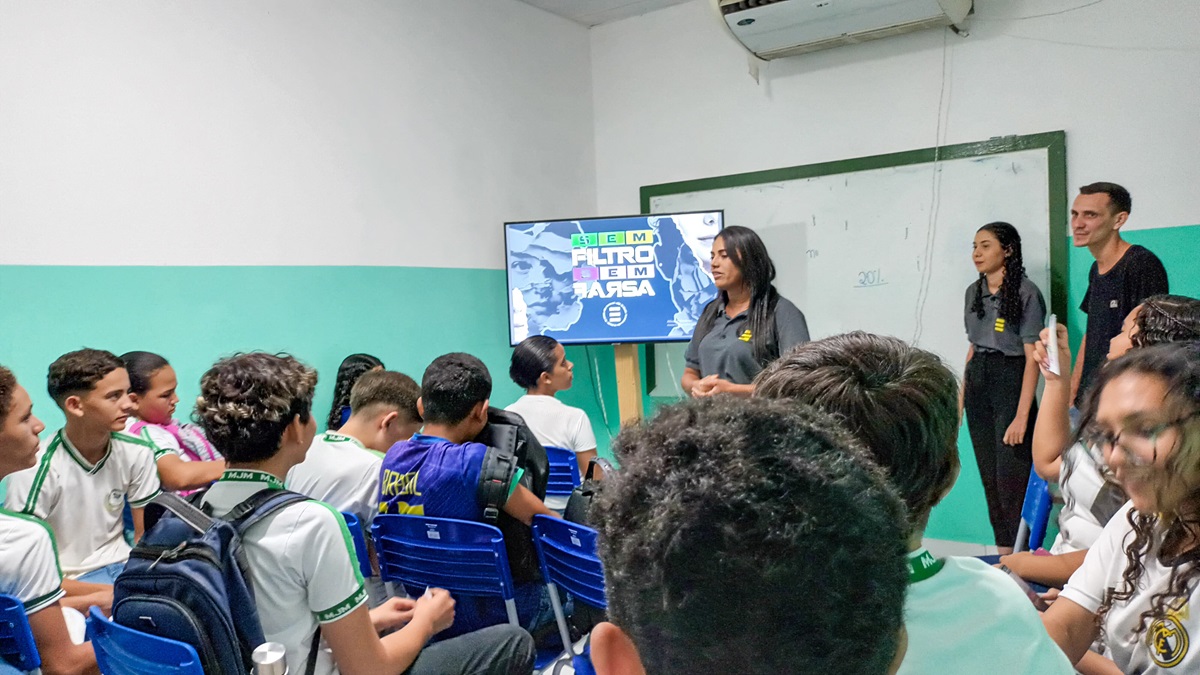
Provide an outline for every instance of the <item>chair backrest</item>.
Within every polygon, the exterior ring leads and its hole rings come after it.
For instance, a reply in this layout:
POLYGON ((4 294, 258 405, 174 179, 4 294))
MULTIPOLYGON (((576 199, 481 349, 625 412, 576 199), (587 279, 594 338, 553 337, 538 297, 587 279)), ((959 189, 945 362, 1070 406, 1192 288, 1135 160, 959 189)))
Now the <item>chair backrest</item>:
POLYGON ((194 648, 186 643, 150 635, 109 621, 94 605, 88 615, 88 635, 94 650, 99 668, 103 675, 204 675, 200 660, 194 648))
POLYGON ((421 516, 381 514, 375 517, 371 528, 382 579, 388 583, 401 582, 407 587, 435 587, 445 589, 456 595, 500 598, 504 600, 510 624, 518 625, 514 588, 502 533, 497 527, 483 523, 421 516))
POLYGON ((533 520, 534 543, 538 551, 543 575, 547 582, 557 584, 569 592, 575 598, 600 609, 607 609, 603 566, 597 555, 597 532, 589 527, 544 515, 536 515, 533 520))
POLYGON ((0 658, 21 671, 31 671, 40 668, 41 662, 23 604, 19 599, 10 595, 0 594, 0 658))
MULTIPOLYGON (((1052 504, 1052 498, 1047 481, 1042 478, 1032 469, 1028 481, 1021 513, 1023 528, 1028 530, 1029 550, 1037 550, 1043 544, 1049 520, 1052 504)), ((1023 537, 1018 536, 1017 547, 1024 545, 1023 537)))
POLYGON ((569 496, 574 489, 580 485, 581 478, 575 453, 570 450, 553 446, 545 446, 549 464, 549 472, 546 491, 547 496, 553 495, 560 496, 569 496))
POLYGON ((344 518, 354 546, 359 566, 360 572, 364 578, 368 578, 374 575, 364 533, 361 524, 360 519, 354 514, 346 512, 341 512, 344 518))

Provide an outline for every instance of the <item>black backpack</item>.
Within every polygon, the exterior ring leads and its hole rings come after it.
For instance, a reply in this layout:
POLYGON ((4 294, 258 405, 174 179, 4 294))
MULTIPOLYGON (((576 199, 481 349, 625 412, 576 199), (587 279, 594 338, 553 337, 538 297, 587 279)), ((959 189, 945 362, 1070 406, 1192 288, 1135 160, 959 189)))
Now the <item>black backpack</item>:
POLYGON ((522 583, 541 581, 540 567, 532 539, 532 531, 530 527, 508 515, 502 508, 508 497, 508 487, 517 468, 525 469, 520 483, 544 501, 549 471, 548 457, 544 448, 518 414, 493 407, 488 410, 489 422, 474 441, 488 446, 477 491, 477 500, 484 508, 485 521, 498 527, 504 536, 513 582, 522 583))
POLYGON ((587 526, 592 527, 588 514, 592 502, 601 484, 601 480, 594 477, 594 472, 597 466, 608 475, 616 470, 609 461, 600 457, 595 457, 590 460, 586 474, 580 486, 576 487, 569 497, 564 513, 565 520, 587 526))
MULTIPOLYGON (((146 507, 147 531, 133 550, 123 572, 116 579, 113 589, 112 619, 115 623, 149 634, 184 642, 195 648, 205 673, 212 675, 243 675, 251 671, 251 652, 265 642, 241 544, 242 535, 252 525, 281 508, 310 498, 287 490, 262 490, 238 505, 223 519, 214 518, 198 507, 203 493, 196 493, 190 502, 172 493, 161 493, 146 507)), ((315 666, 318 630, 305 672, 311 675, 315 666)))

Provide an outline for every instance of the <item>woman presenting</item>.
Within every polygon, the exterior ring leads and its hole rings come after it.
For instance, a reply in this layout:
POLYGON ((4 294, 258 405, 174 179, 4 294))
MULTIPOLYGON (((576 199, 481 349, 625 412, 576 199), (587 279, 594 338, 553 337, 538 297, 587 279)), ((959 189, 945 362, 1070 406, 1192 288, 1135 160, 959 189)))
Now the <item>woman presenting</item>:
POLYGON ((775 267, 762 240, 752 229, 730 225, 714 239, 712 250, 712 274, 720 294, 702 312, 685 356, 687 366, 681 381, 683 390, 694 397, 725 393, 748 396, 754 391, 752 380, 769 363, 794 346, 810 339, 804 315, 794 304, 779 295, 772 283, 776 274, 775 267))

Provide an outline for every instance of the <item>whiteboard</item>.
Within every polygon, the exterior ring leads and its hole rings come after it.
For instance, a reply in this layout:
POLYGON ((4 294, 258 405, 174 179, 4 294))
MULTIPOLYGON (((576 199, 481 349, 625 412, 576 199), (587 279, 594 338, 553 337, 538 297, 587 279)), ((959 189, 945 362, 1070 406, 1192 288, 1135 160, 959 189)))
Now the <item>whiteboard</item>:
MULTIPOLYGON (((968 346, 963 322, 966 287, 979 278, 971 259, 973 238, 979 227, 992 221, 1011 222, 1021 233, 1026 274, 1041 289, 1049 308, 1051 297, 1051 161, 1047 147, 918 163, 650 197, 650 213, 724 209, 726 225, 743 225, 760 234, 777 268, 776 288, 804 312, 813 340, 855 329, 895 336, 938 354, 960 375, 968 346)), ((655 396, 682 397, 679 385, 686 345, 655 345, 655 396)))

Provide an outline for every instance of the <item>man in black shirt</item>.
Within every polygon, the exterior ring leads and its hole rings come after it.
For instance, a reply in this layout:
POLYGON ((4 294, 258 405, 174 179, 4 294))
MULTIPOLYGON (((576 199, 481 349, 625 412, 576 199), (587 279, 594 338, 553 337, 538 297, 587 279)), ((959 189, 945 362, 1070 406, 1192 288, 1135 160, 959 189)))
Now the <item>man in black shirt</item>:
POLYGON ((1097 370, 1105 361, 1110 339, 1120 333, 1124 318, 1147 297, 1168 292, 1168 278, 1162 262, 1149 250, 1122 240, 1119 230, 1127 222, 1131 209, 1131 195, 1126 189, 1113 183, 1099 182, 1081 187, 1071 210, 1072 241, 1076 247, 1087 246, 1095 259, 1089 274, 1089 286, 1080 308, 1088 315, 1086 331, 1073 372, 1073 401, 1079 406, 1097 370))

